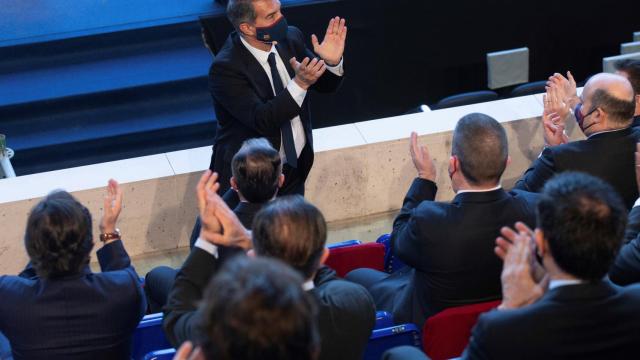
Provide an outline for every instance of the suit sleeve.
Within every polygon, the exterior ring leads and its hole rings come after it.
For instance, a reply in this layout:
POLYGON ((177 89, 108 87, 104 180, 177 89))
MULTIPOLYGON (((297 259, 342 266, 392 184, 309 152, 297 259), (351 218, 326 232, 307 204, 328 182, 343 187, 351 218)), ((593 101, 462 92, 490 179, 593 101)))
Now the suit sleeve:
POLYGON ((189 256, 176 276, 173 288, 170 292, 164 311, 164 317, 163 326, 167 337, 173 346, 177 347, 183 342, 187 340, 193 340, 196 336, 199 316, 197 315, 198 307, 198 302, 202 299, 204 291, 210 279, 219 266, 218 261, 214 256, 199 248, 194 247, 189 256))
POLYGON ((534 162, 530 168, 526 170, 521 179, 515 184, 514 189, 524 190, 531 192, 540 192, 546 181, 552 177, 555 173, 555 168, 553 152, 552 148, 545 148, 539 157, 534 162))
POLYGON ((631 210, 628 216, 628 223, 625 232, 625 238, 624 240, 625 244, 630 242, 635 239, 640 232, 640 206, 634 206, 631 210))
POLYGON ((486 341, 487 341, 486 337, 488 329, 487 328, 487 323, 485 315, 481 315, 478 320, 478 321, 472 330, 471 336, 468 344, 462 355, 462 359, 467 360, 486 359, 490 359, 492 358, 488 352, 486 341))
POLYGON ((239 64, 232 64, 224 62, 215 62, 210 71, 210 91, 217 104, 245 126, 264 136, 271 136, 280 131, 281 124, 292 119, 300 114, 301 109, 288 91, 283 91, 270 100, 264 101, 258 96, 251 82, 244 73, 238 70, 239 64))
POLYGON ((391 237, 391 244, 394 254, 409 266, 420 269, 423 262, 421 256, 422 252, 417 250, 424 246, 424 239, 420 231, 420 227, 416 219, 418 215, 415 210, 422 201, 434 201, 437 190, 437 185, 432 181, 416 178, 412 184, 404 200, 402 210, 394 222, 391 237))
POLYGON ((640 282, 640 236, 637 237, 629 243, 623 246, 609 272, 609 277, 611 281, 618 285, 625 286, 633 283, 640 282))

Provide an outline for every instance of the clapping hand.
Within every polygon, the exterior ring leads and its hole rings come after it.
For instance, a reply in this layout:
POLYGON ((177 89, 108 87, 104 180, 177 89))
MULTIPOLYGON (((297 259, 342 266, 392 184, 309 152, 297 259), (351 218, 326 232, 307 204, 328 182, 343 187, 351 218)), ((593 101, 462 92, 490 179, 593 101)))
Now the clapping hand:
POLYGON ((318 38, 314 33, 312 36, 312 42, 315 53, 319 56, 330 66, 335 66, 339 64, 343 55, 345 46, 347 31, 346 22, 344 18, 336 17, 331 19, 328 26, 322 43, 320 43, 318 38))
POLYGON ((200 218, 202 226, 200 236, 204 239, 210 238, 212 234, 221 233, 222 228, 217 218, 211 214, 206 213, 207 199, 207 192, 216 192, 219 187, 219 183, 217 183, 218 173, 214 173, 210 170, 206 170, 202 175, 196 187, 196 194, 200 218))
POLYGON ((534 255, 535 251, 534 232, 523 223, 517 222, 516 227, 517 231, 506 227, 501 229, 502 236, 497 238, 495 252, 504 262, 503 271, 501 277, 503 293, 503 300, 500 309, 518 308, 535 302, 545 293, 549 282, 549 277, 545 270, 537 261, 534 255))
POLYGON ((416 132, 412 132, 411 135, 410 148, 410 152, 412 160, 418 172, 418 177, 426 180, 435 181, 437 175, 435 165, 432 159, 426 146, 422 146, 418 144, 418 136, 416 132))
POLYGON ((550 76, 547 82, 547 87, 552 88, 558 91, 558 95, 561 101, 565 103, 570 109, 574 108, 580 101, 577 95, 577 87, 576 82, 572 75, 570 71, 567 72, 567 77, 564 77, 562 74, 556 73, 554 75, 550 76))
POLYGON ((189 341, 185 341, 180 347, 177 351, 173 359, 174 360, 203 360, 204 358, 200 347, 196 347, 194 351, 194 345, 189 341))
POLYGON ((324 61, 316 58, 312 59, 312 60, 307 57, 300 62, 299 63, 295 57, 290 59, 290 63, 295 72, 295 76, 293 80, 302 88, 306 90, 311 86, 323 75, 326 70, 326 65, 324 61))
POLYGON ((104 234, 107 233, 114 233, 116 229, 116 223, 122 209, 123 193, 117 181, 113 179, 109 179, 107 187, 107 193, 104 197, 103 211, 103 215, 99 225, 100 232, 104 234))

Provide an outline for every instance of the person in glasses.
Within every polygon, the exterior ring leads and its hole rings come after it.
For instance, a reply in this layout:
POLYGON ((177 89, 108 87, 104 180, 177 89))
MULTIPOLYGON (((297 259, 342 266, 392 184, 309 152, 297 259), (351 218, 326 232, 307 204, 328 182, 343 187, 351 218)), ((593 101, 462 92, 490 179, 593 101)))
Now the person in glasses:
POLYGON ((635 93, 629 81, 621 75, 602 73, 591 77, 586 84, 581 95, 577 97, 573 77, 556 82, 551 81, 545 100, 545 110, 543 116, 545 147, 540 155, 517 183, 514 188, 534 192, 540 192, 546 181, 556 174, 566 171, 581 171, 609 182, 622 198, 627 209, 631 209, 638 196, 638 189, 635 182, 635 171, 634 154, 640 133, 631 127, 635 110, 635 93), (564 132, 565 122, 572 108, 579 128, 587 138, 583 140, 570 142, 564 132))

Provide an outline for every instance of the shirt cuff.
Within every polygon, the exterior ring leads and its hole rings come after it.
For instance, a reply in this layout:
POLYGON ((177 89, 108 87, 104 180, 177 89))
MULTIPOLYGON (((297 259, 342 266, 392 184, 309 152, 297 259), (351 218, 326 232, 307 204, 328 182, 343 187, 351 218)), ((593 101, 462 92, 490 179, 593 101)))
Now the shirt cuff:
POLYGON ((206 252, 218 259, 218 247, 215 245, 199 237, 195 243, 194 246, 201 249, 206 252))
POLYGON ((634 204, 633 207, 635 207, 640 206, 640 198, 638 198, 634 204))
POLYGON ((335 66, 331 66, 327 65, 327 70, 334 74, 338 76, 342 76, 344 75, 343 62, 343 58, 341 58, 340 63, 335 66))
POLYGON ((287 89, 294 100, 297 104, 301 107, 304 101, 307 91, 307 90, 302 89, 294 80, 290 80, 287 86, 287 89))

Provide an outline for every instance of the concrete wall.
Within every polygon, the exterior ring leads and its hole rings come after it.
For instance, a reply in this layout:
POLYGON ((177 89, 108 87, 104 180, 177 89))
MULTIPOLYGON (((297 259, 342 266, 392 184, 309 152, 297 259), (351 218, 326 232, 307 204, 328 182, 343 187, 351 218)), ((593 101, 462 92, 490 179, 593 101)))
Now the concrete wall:
MULTIPOLYGON (((505 125, 509 138, 512 161, 502 181, 505 187, 511 187, 540 152, 543 144, 540 116, 542 109, 542 95, 536 95, 423 113, 382 119, 314 130, 314 143, 316 147, 316 161, 306 185, 308 199, 320 208, 329 222, 333 222, 396 210, 400 208, 404 195, 416 173, 410 160, 408 139, 411 131, 418 131, 420 142, 427 145, 437 164, 438 200, 449 200, 454 196, 447 174, 447 166, 451 148, 451 133, 459 117, 472 112, 481 112, 492 116, 505 125)), ((18 272, 27 261, 22 241, 27 216, 32 206, 51 190, 62 188, 71 192, 90 209, 94 217, 94 233, 98 234, 97 223, 100 217, 104 188, 109 178, 115 178, 122 184, 125 195, 124 206, 119 223, 128 252, 133 256, 187 246, 190 232, 197 212, 193 189, 202 171, 208 167, 210 156, 210 147, 199 148, 0 180, 0 274, 18 272)), ((569 126, 570 137, 576 139, 583 135, 575 126, 569 126)))

